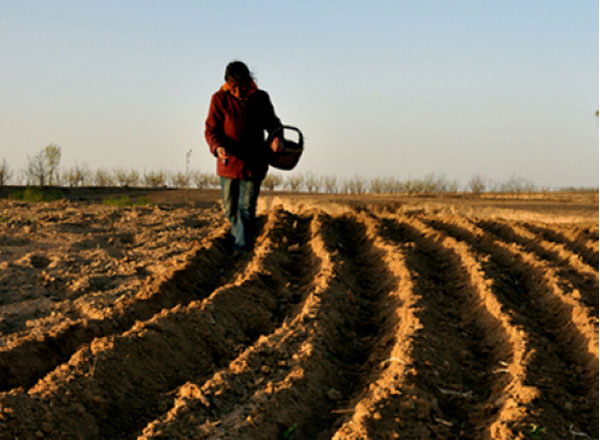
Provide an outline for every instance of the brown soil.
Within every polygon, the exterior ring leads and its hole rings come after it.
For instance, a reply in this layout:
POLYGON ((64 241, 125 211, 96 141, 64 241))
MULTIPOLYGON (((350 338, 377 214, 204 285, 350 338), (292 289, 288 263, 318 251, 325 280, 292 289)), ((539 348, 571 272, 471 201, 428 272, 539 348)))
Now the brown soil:
POLYGON ((265 194, 261 197, 256 247, 249 254, 233 255, 217 192, 178 191, 146 192, 154 206, 112 207, 94 203, 105 193, 70 193, 70 200, 36 204, 0 199, 0 439, 76 438, 87 439, 181 439, 224 438, 247 439, 457 439, 598 439, 598 208, 597 197, 508 199, 354 197, 265 194))

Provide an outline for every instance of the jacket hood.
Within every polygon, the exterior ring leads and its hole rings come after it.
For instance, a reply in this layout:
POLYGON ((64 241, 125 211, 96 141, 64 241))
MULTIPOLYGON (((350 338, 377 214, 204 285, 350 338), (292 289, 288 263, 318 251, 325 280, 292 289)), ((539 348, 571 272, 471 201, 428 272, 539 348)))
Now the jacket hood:
MULTIPOLYGON (((249 89, 247 95, 241 100, 245 100, 247 99, 254 93, 258 90, 258 88, 255 82, 256 81, 251 81, 249 89)), ((224 83, 220 90, 222 90, 232 95, 233 97, 233 95, 229 86, 227 83, 224 83)), ((240 98, 235 98, 238 99, 240 98)))

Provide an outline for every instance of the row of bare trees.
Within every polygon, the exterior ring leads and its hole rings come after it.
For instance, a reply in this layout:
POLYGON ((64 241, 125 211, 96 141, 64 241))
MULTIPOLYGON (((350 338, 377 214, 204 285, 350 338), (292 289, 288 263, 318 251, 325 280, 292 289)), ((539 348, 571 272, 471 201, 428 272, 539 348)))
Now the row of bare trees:
MULTIPOLYGON (((206 189, 219 187, 219 178, 214 174, 189 169, 189 151, 186 155, 186 171, 169 172, 161 170, 140 172, 131 168, 100 168, 92 171, 86 164, 76 164, 64 170, 60 171, 61 148, 55 144, 50 144, 37 154, 28 158, 27 168, 17 173, 13 172, 4 158, 0 164, 0 186, 10 183, 44 186, 49 185, 74 187, 87 186, 109 187, 113 186, 130 187, 161 187, 206 189)), ((369 179, 358 176, 340 179, 335 176, 321 176, 311 172, 304 173, 289 173, 285 175, 270 172, 262 186, 268 190, 285 190, 294 192, 360 194, 420 194, 455 193, 459 191, 469 191, 475 194, 486 192, 508 192, 515 193, 539 191, 547 191, 549 188, 539 188, 531 181, 515 174, 505 181, 494 181, 479 175, 474 175, 463 188, 456 180, 447 179, 444 175, 429 174, 422 178, 377 177, 369 179)))
POLYGON ((113 186, 130 187, 168 187, 185 188, 194 187, 202 189, 219 186, 219 178, 213 174, 203 173, 199 171, 173 172, 173 173, 162 170, 140 172, 136 169, 118 168, 109 169, 105 168, 100 168, 93 171, 85 164, 77 164, 61 171, 59 167, 61 156, 61 148, 55 144, 50 144, 32 157, 28 156, 27 167, 17 172, 11 169, 4 158, 0 164, 0 185, 6 185, 11 183, 40 186, 67 186, 71 187, 94 186, 109 187, 113 186))
POLYGON ((448 179, 445 175, 429 174, 422 178, 412 178, 402 179, 395 177, 377 177, 368 179, 358 176, 338 180, 335 176, 319 176, 311 172, 302 174, 292 174, 284 179, 280 176, 270 174, 265 180, 264 186, 268 189, 283 189, 291 191, 300 191, 326 193, 359 194, 423 194, 456 193, 460 191, 468 191, 478 195, 485 192, 506 192, 517 193, 539 191, 546 191, 550 189, 537 187, 532 181, 517 175, 513 175, 505 181, 495 181, 476 174, 470 179, 465 187, 461 186, 457 180, 448 179))

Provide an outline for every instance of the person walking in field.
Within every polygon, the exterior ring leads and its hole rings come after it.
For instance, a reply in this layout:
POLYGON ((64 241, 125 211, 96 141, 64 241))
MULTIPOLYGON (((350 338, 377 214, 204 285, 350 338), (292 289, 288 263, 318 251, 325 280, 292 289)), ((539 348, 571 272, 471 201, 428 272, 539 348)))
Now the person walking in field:
POLYGON ((229 220, 234 241, 233 250, 238 251, 249 251, 253 246, 256 206, 262 181, 267 173, 270 152, 283 150, 283 140, 276 136, 268 146, 265 140, 265 130, 269 134, 283 126, 276 115, 268 94, 258 88, 247 66, 242 61, 233 61, 227 65, 225 72, 225 84, 212 96, 205 126, 205 137, 211 152, 217 160, 216 170, 220 178, 224 211, 229 220))

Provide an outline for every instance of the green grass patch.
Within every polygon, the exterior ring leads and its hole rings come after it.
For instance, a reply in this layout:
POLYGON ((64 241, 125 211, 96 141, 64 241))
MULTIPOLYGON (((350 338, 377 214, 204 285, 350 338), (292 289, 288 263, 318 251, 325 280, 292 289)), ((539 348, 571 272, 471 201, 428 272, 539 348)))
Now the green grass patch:
POLYGON ((531 429, 528 434, 529 437, 536 440, 541 440, 543 435, 545 432, 545 427, 541 427, 534 424, 531 424, 531 429))
POLYGON ((133 199, 128 195, 122 195, 117 198, 109 198, 103 199, 103 204, 110 206, 137 206, 152 205, 152 202, 148 198, 144 197, 133 199))
POLYGON ((295 423, 280 435, 285 440, 294 440, 295 437, 297 432, 298 426, 297 422, 295 423))
POLYGON ((43 202, 59 200, 64 198, 64 194, 61 190, 57 189, 44 189, 40 187, 28 186, 24 190, 12 192, 12 198, 15 200, 31 202, 43 202))

